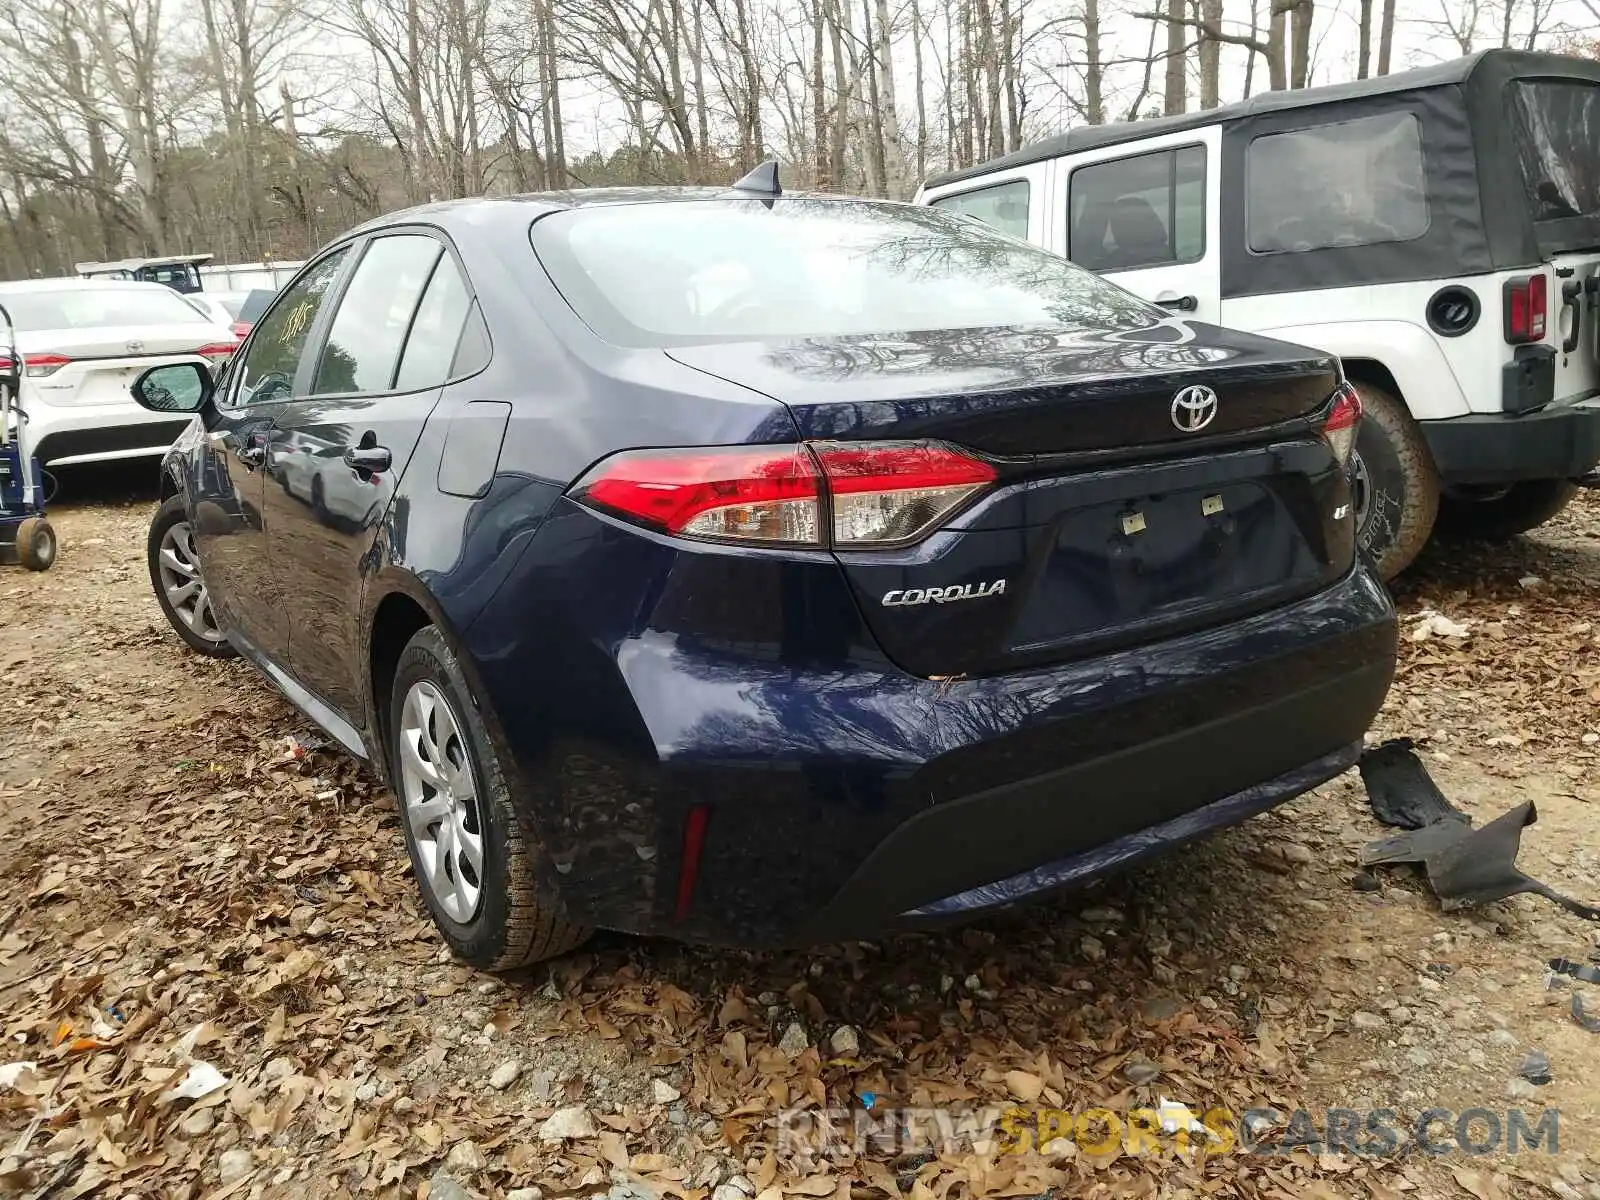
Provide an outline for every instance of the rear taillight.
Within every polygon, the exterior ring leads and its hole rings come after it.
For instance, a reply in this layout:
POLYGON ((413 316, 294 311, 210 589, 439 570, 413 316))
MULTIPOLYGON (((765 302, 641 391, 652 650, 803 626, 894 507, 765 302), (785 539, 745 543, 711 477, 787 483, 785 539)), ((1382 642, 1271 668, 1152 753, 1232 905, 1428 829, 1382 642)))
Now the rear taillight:
MULTIPOLYGON (((69 357, 52 353, 38 353, 23 355, 24 372, 28 377, 39 378, 48 377, 72 361, 69 357)), ((13 361, 7 356, 0 356, 0 370, 10 370, 13 361)))
POLYGON ((207 359, 213 368, 219 368, 225 365, 238 348, 238 343, 216 343, 203 346, 196 349, 194 353, 207 359))
POLYGON ((243 321, 235 321, 231 328, 232 332, 237 339, 242 342, 249 333, 251 329, 251 323, 243 321))
POLYGON ((992 466, 941 444, 928 442, 829 443, 754 448, 741 447, 625 452, 599 463, 572 491, 581 501, 672 534, 724 542, 848 549, 900 544, 924 536, 997 476, 992 466), (832 521, 824 528, 824 508, 831 509, 832 521))
POLYGON ((1504 311, 1504 335, 1507 343, 1518 344, 1542 341, 1546 334, 1548 305, 1548 282, 1546 276, 1541 273, 1507 280, 1503 287, 1504 311))
POLYGON ((1342 383, 1335 393, 1333 406, 1323 425, 1323 434, 1341 465, 1348 464, 1353 452, 1359 424, 1363 411, 1359 395, 1349 383, 1342 383))
POLYGON ((674 534, 723 541, 813 545, 820 544, 820 485, 814 459, 802 445, 777 447, 626 452, 600 463, 580 484, 575 493, 587 502, 674 534))

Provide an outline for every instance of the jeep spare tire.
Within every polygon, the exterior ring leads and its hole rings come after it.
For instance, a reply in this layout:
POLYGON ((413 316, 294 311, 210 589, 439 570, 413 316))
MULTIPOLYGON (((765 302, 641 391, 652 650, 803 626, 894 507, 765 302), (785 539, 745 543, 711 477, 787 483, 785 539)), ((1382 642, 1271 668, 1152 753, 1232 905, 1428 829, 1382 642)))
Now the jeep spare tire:
POLYGON ((1372 558, 1381 577, 1389 581, 1410 565, 1431 535, 1439 508, 1439 479, 1426 443, 1403 403, 1385 389, 1361 379, 1351 379, 1364 407, 1352 465, 1355 475, 1355 515, 1358 541, 1372 558))

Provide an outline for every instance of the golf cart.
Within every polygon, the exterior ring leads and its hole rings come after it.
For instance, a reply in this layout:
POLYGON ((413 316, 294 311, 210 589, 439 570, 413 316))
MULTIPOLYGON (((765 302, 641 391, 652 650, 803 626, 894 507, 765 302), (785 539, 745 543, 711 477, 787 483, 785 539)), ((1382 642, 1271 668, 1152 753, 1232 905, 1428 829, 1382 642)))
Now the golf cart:
POLYGON ((75 270, 84 278, 107 278, 162 283, 182 293, 191 294, 203 291, 203 282, 198 268, 212 259, 214 255, 208 253, 159 257, 135 258, 105 262, 86 262, 75 264, 75 270))

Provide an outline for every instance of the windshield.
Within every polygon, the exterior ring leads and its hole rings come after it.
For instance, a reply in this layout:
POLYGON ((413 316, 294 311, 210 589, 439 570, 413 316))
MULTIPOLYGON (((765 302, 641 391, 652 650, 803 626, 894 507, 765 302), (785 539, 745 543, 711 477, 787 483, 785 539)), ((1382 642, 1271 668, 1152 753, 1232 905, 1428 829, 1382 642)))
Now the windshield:
POLYGON ((1600 214, 1600 85, 1584 82, 1540 79, 1515 81, 1509 89, 1513 99, 1510 109, 1518 156, 1536 220, 1550 220, 1600 214))
POLYGON ((742 200, 730 199, 604 206, 556 212, 533 223, 532 242, 549 275, 581 318, 606 340, 627 346, 654 347, 721 341, 885 334, 923 330, 1047 324, 1146 326, 1161 315, 1135 297, 1052 254, 930 207, 825 199, 742 200))
POLYGON ((0 301, 10 313, 18 331, 92 328, 110 326, 180 324, 205 324, 212 320, 177 293, 163 287, 153 285, 147 290, 140 288, 77 288, 52 291, 0 292, 0 301))

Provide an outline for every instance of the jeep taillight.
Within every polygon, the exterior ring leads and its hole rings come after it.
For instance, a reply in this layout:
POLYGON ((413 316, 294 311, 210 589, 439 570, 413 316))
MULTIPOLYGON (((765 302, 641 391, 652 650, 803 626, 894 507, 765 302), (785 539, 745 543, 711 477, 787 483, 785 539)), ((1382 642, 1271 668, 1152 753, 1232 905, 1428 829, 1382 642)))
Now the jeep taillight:
POLYGON ((1349 383, 1341 383, 1334 395, 1334 403, 1322 427, 1323 434, 1341 465, 1348 464, 1353 452, 1359 424, 1363 411, 1359 395, 1349 383))
POLYGON ((599 463, 572 489, 575 499, 672 535, 752 545, 860 548, 902 544, 926 535, 996 477, 993 466, 936 442, 829 442, 765 447, 735 447, 623 452, 599 463))
POLYGON ((1511 345, 1543 341, 1546 332, 1548 305, 1548 281, 1543 272, 1529 276, 1510 279, 1503 284, 1505 341, 1511 345))

